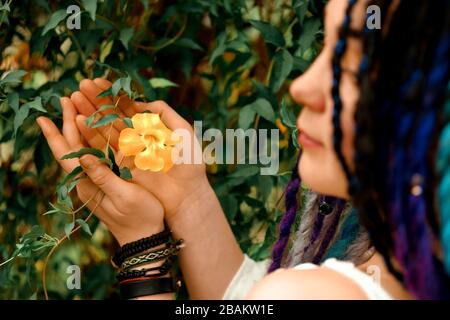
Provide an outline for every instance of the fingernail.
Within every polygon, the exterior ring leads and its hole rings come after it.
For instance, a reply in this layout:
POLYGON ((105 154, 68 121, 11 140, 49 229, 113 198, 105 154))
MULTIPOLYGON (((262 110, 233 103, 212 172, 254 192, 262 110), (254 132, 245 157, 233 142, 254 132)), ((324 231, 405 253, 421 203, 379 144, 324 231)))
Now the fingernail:
POLYGON ((83 168, 88 169, 89 169, 96 165, 97 161, 98 160, 94 157, 90 155, 85 155, 80 158, 80 163, 83 168))
POLYGON ((41 117, 37 117, 36 120, 37 124, 39 125, 42 130, 45 129, 45 123, 44 125, 45 117, 43 116, 39 116, 41 117))

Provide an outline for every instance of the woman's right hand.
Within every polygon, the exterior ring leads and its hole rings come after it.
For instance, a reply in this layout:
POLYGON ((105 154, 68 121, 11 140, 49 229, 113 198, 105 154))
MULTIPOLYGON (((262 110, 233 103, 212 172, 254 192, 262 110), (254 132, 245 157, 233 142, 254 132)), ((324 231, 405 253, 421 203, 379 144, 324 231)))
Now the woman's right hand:
POLYGON ((88 177, 80 180, 76 187, 80 200, 88 206, 109 229, 121 246, 127 243, 161 232, 164 228, 164 210, 160 202, 149 192, 144 188, 136 183, 125 181, 112 172, 109 167, 102 163, 95 156, 86 155, 78 159, 60 160, 63 156, 87 146, 82 143, 80 134, 75 123, 76 110, 69 98, 61 98, 64 122, 62 135, 50 118, 38 117, 37 122, 41 128, 53 154, 67 174, 80 165, 88 177))
MULTIPOLYGON (((207 179, 204 164, 175 164, 167 173, 146 171, 135 168, 131 158, 124 158, 124 164, 130 168, 133 176, 132 181, 148 190, 161 202, 165 210, 165 217, 169 223, 178 213, 185 214, 189 209, 189 204, 198 201, 198 196, 211 192, 211 187, 207 179)), ((118 159, 122 157, 118 147, 119 132, 127 127, 121 120, 116 120, 111 130, 105 127, 91 128, 86 125, 86 117, 90 116, 102 106, 114 104, 110 97, 96 98, 101 92, 111 87, 111 83, 104 79, 98 78, 94 80, 83 79, 80 84, 80 91, 74 92, 70 98, 77 111, 76 122, 78 128, 89 146, 95 148, 103 150, 108 139, 113 149, 117 152, 118 159)), ((158 101, 150 103, 137 102, 130 100, 125 96, 120 98, 117 111, 122 118, 127 117, 131 118, 137 113, 148 111, 159 114, 163 123, 171 130, 182 129, 186 130, 191 136, 191 147, 199 146, 194 134, 192 126, 164 102, 158 101)), ((104 115, 113 112, 110 108, 100 112, 104 115)))

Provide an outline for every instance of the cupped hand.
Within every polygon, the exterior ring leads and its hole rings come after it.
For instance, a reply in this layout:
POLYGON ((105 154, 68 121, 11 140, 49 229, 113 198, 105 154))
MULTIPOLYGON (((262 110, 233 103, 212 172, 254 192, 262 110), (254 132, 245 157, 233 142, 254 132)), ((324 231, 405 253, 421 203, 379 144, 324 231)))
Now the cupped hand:
POLYGON ((102 163, 94 155, 86 155, 78 159, 60 160, 64 155, 77 151, 86 146, 84 145, 76 124, 77 111, 69 98, 62 98, 61 103, 63 110, 63 127, 62 134, 50 119, 40 116, 37 121, 55 157, 67 174, 75 168, 81 165, 87 177, 80 180, 76 187, 79 198, 91 209, 108 228, 121 245, 159 232, 164 229, 164 210, 161 203, 147 190, 136 183, 123 180, 112 172, 108 166, 102 163))
MULTIPOLYGON (((131 117, 138 113, 149 111, 160 115, 162 121, 170 130, 183 129, 190 135, 192 149, 199 146, 191 125, 164 102, 158 101, 150 103, 137 102, 130 100, 125 95, 114 101, 109 97, 96 97, 103 91, 111 87, 111 83, 104 79, 98 78, 94 80, 83 80, 80 84, 80 91, 74 92, 70 98, 78 113, 76 117, 76 124, 87 144, 91 147, 104 150, 108 139, 116 154, 116 158, 123 158, 122 154, 118 150, 118 143, 120 131, 126 128, 125 124, 119 119, 114 122, 112 127, 99 127, 94 129, 86 125, 86 119, 104 105, 117 104, 117 110, 107 109, 100 112, 102 116, 115 112, 119 114, 120 118, 131 117)), ((144 171, 135 167, 131 157, 124 158, 123 164, 131 169, 133 182, 143 187, 157 198, 162 204, 165 210, 165 216, 168 221, 180 213, 182 206, 187 202, 195 201, 196 197, 204 190, 209 187, 204 164, 176 164, 167 172, 158 172, 144 171)), ((72 139, 71 133, 67 132, 67 137, 72 139)))

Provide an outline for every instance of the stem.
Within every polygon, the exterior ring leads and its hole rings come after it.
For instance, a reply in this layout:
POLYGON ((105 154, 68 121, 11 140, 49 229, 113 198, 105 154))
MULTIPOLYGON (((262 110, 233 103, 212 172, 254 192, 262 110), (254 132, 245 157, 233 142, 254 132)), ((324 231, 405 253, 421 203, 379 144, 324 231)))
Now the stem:
POLYGON ((145 46, 138 44, 134 44, 134 46, 140 49, 142 49, 152 51, 157 51, 162 49, 172 44, 178 40, 184 32, 187 26, 187 16, 185 16, 182 27, 181 28, 177 34, 172 38, 167 41, 167 42, 162 44, 158 46, 145 46))
MULTIPOLYGON (((42 273, 42 281, 45 300, 48 300, 48 295, 46 283, 46 272, 48 263, 51 257, 58 247, 71 236, 78 231, 81 227, 81 225, 79 225, 71 231, 69 235, 66 235, 60 239, 58 241, 55 246, 51 249, 45 260, 42 273)), ((100 199, 86 219, 83 221, 87 223, 90 219, 102 201, 105 195, 104 193, 103 193, 100 199)), ((97 192, 90 200, 94 197, 100 192, 102 191, 98 190, 97 192)))
POLYGON ((86 57, 82 49, 80 44, 77 39, 73 33, 70 29, 67 29, 67 32, 72 40, 75 44, 82 60, 84 62, 86 61, 86 57))
POLYGON ((14 256, 5 261, 0 264, 0 268, 1 267, 5 265, 11 261, 15 259, 16 256, 14 256))
MULTIPOLYGON (((45 300, 48 300, 48 295, 46 283, 46 272, 48 263, 51 257, 59 246, 71 236, 78 231, 82 227, 79 225, 71 231, 68 236, 66 235, 57 241, 56 245, 51 249, 46 258, 44 264, 42 274, 42 281, 45 300)), ((73 212, 73 222, 75 218, 75 214, 88 205, 98 194, 102 190, 99 190, 90 198, 79 208, 73 212)), ((101 197, 88 216, 83 222, 87 223, 97 209, 100 204, 103 200, 105 194, 103 193, 101 197)), ((111 123, 106 146, 106 154, 108 157, 108 150, 110 142, 111 134, 113 123, 111 123)), ((116 109, 120 100, 124 96, 120 96, 114 105, 116 109)), ((120 166, 124 158, 122 157, 118 165, 120 166)))

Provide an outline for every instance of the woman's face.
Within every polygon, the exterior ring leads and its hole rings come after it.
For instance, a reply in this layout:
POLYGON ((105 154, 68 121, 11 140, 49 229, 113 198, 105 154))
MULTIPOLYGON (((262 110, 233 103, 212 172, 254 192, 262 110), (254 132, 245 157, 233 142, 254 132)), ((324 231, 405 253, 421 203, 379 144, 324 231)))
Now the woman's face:
MULTIPOLYGON (((331 93, 332 85, 332 57, 338 37, 338 30, 342 23, 349 0, 330 0, 326 8, 325 17, 325 35, 324 46, 320 54, 307 71, 293 82, 290 88, 290 92, 294 100, 303 107, 297 122, 299 133, 298 138, 303 150, 298 169, 303 182, 313 190, 319 193, 348 199, 348 182, 334 150, 333 141, 333 127, 332 123, 333 101, 331 93)), ((354 167, 353 159, 354 121, 354 115, 359 93, 355 75, 359 67, 362 53, 362 44, 359 38, 347 37, 347 50, 341 61, 342 73, 340 88, 340 93, 343 107, 341 115, 341 125, 343 133, 342 150, 347 163, 352 171, 354 167)), ((355 30, 362 30, 365 22, 366 10, 368 1, 358 1, 352 12, 351 19, 351 28, 355 30)))

